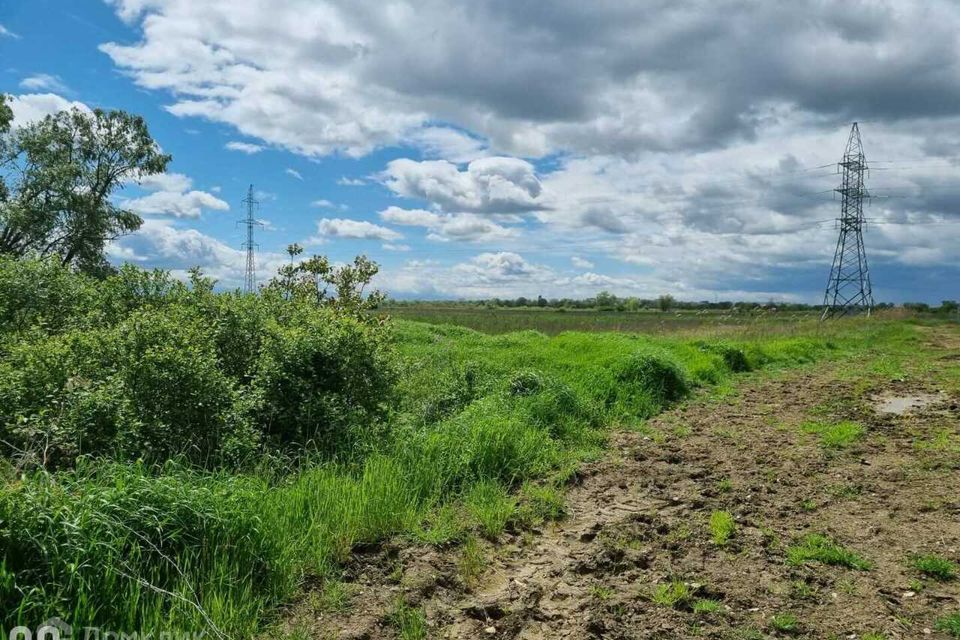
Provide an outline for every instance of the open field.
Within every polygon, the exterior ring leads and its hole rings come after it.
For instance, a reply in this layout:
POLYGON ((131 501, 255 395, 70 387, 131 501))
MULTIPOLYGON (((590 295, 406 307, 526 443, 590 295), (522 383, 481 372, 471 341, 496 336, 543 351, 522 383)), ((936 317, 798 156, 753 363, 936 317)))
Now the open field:
POLYGON ((491 335, 462 327, 394 319, 384 323, 359 309, 317 304, 314 291, 265 289, 258 297, 216 292, 197 276, 188 287, 164 274, 127 269, 102 281, 48 263, 0 262, 0 414, 6 453, 0 507, 0 597, 3 631, 58 616, 73 625, 129 633, 202 631, 217 638, 272 637, 523 637, 668 637, 672 633, 772 633, 770 615, 796 616, 799 630, 814 635, 881 632, 903 638, 957 609, 952 576, 958 540, 949 489, 957 481, 956 399, 960 397, 955 324, 874 318, 830 322, 691 328, 662 334, 524 331, 491 335), (934 402, 900 419, 871 410, 874 395, 899 390, 937 394, 934 402), (845 618, 840 594, 853 593, 852 579, 868 613, 845 618), (860 574, 815 564, 824 557, 838 558, 860 574), (809 599, 794 601, 787 591, 795 584, 809 599))
POLYGON ((324 603, 325 586, 295 606, 286 627, 314 637, 675 638, 947 638, 956 635, 960 593, 957 577, 960 540, 955 487, 960 479, 960 333, 955 326, 921 327, 887 336, 867 348, 795 368, 750 374, 731 386, 704 390, 651 420, 613 430, 608 451, 570 477, 536 486, 566 488, 565 500, 541 511, 532 523, 523 517, 523 499, 502 534, 470 539, 471 544, 454 547, 401 541, 371 549, 354 560, 336 587, 343 603, 333 610, 324 603))
POLYGON ((430 323, 462 326, 489 333, 503 333, 515 331, 534 330, 552 335, 565 331, 606 331, 662 335, 666 334, 708 332, 714 333, 816 331, 819 313, 815 311, 773 311, 762 309, 747 311, 682 310, 665 312, 648 310, 634 311, 563 310, 526 308, 491 308, 420 304, 388 307, 383 312, 392 317, 430 323))

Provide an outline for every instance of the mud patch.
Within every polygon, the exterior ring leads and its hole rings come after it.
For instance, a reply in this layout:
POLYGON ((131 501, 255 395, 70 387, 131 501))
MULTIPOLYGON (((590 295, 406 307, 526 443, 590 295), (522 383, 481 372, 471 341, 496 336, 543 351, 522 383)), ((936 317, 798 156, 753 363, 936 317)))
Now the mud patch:
POLYGON ((903 395, 885 394, 877 397, 872 400, 872 406, 877 413, 885 414, 902 415, 922 409, 935 404, 943 400, 941 394, 928 393, 904 394, 903 395))

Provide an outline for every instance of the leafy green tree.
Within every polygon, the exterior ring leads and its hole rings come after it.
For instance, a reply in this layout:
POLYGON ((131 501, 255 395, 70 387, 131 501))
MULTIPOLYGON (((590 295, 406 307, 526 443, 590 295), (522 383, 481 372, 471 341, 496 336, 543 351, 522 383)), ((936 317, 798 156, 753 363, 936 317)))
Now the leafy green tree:
POLYGON ((0 253, 16 256, 56 256, 62 263, 92 274, 102 274, 111 270, 104 256, 107 242, 140 228, 143 220, 133 212, 119 207, 110 200, 113 193, 126 183, 165 171, 171 157, 163 153, 150 135, 146 123, 141 117, 118 111, 95 110, 90 113, 76 109, 55 114, 6 134, 5 172, 16 181, 8 187, 12 192, 0 201, 0 253))
POLYGON ((364 318, 367 311, 376 308, 385 298, 378 290, 366 295, 365 291, 379 270, 377 263, 362 255, 355 258, 353 263, 337 267, 333 266, 325 256, 313 256, 297 263, 293 260, 304 251, 299 244, 291 244, 287 250, 291 260, 290 264, 280 267, 278 274, 266 287, 267 291, 279 292, 286 298, 311 301, 319 305, 364 318))
MULTIPOLYGON (((0 93, 0 170, 7 163, 11 155, 8 150, 9 142, 9 133, 13 117, 12 109, 6 103, 8 97, 4 94, 0 93)), ((0 208, 7 201, 9 194, 3 176, 0 174, 0 208)))
POLYGON ((659 296, 657 301, 659 309, 664 312, 668 311, 675 306, 675 300, 672 295, 668 294, 663 295, 659 296))

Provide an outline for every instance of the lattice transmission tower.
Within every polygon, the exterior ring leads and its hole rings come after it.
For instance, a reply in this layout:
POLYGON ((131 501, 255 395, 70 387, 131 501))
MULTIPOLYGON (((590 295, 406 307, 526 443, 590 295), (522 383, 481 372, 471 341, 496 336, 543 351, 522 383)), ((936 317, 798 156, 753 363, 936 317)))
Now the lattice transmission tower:
POLYGON ((242 246, 246 251, 246 259, 244 289, 244 293, 256 293, 255 249, 259 247, 254 241, 254 228, 263 224, 254 216, 259 209, 259 202, 254 197, 253 185, 250 184, 246 198, 241 202, 246 205, 247 217, 237 222, 246 226, 246 240, 242 246))
POLYGON ((821 320, 853 313, 865 313, 869 315, 874 304, 863 238, 864 215, 863 204, 870 196, 865 186, 865 178, 868 168, 857 123, 853 123, 842 161, 838 164, 838 171, 842 171, 842 185, 835 190, 841 195, 841 215, 838 221, 839 233, 830 275, 823 302, 824 308, 821 320))

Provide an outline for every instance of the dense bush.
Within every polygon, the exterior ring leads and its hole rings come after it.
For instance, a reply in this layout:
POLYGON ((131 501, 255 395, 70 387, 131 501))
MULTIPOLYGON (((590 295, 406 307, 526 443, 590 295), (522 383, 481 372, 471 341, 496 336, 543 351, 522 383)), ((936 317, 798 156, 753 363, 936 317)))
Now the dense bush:
POLYGON ((377 426, 390 400, 394 371, 383 327, 361 316, 301 299, 289 300, 276 290, 259 297, 213 292, 210 282, 196 275, 189 287, 164 273, 127 268, 101 282, 76 274, 49 262, 0 261, 0 436, 8 453, 25 463, 63 468, 82 455, 106 455, 160 462, 176 456, 207 467, 240 464, 262 448, 293 450, 308 448, 332 455, 341 453, 377 426))

